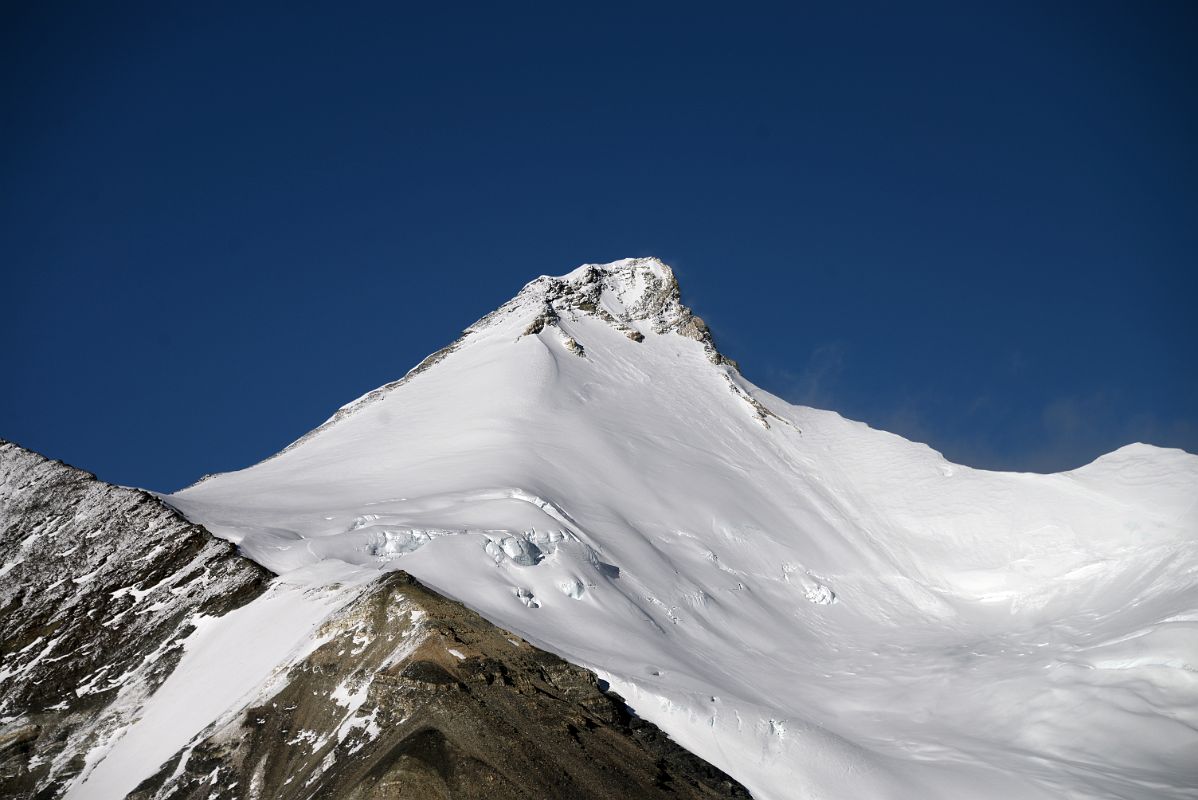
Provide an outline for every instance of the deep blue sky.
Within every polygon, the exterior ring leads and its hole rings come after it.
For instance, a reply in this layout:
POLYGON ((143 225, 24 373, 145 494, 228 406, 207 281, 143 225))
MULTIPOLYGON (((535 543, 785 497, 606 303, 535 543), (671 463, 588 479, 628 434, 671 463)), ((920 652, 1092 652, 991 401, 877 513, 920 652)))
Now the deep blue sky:
POLYGON ((779 11, 747 4, 657 6, 615 4, 361 5, 8 3, 0 33, 0 328, 5 354, 0 391, 0 435, 121 482, 169 491, 207 472, 242 467, 278 450, 352 398, 399 375, 537 275, 632 255, 658 255, 677 269, 686 300, 711 323, 721 347, 763 388, 923 440, 964 464, 1040 471, 1074 467, 1131 440, 1198 449, 1198 47, 1195 3, 827 4, 779 11))

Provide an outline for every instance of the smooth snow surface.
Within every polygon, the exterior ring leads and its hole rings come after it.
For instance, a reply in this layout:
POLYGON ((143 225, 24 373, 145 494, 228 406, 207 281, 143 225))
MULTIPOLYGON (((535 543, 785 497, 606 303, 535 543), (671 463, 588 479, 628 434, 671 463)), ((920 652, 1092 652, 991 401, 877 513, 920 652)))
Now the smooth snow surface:
POLYGON ((479 323, 440 361, 345 408, 330 422, 278 456, 243 471, 211 477, 167 500, 278 573, 340 560, 367 570, 401 568, 505 627, 605 676, 637 712, 744 783, 759 798, 1194 798, 1198 787, 1198 456, 1133 444, 1072 472, 1048 475, 985 472, 950 463, 932 449, 827 412, 790 405, 748 383, 688 329, 664 264, 644 258, 579 269, 561 279, 540 279, 479 323), (598 302, 571 305, 559 299, 575 291, 598 302))

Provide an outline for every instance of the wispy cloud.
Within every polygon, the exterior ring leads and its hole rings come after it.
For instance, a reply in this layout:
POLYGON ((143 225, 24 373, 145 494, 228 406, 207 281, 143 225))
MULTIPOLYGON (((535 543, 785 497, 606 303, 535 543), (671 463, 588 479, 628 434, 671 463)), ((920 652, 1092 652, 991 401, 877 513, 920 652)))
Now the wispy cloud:
MULTIPOLYGON (((1030 472, 1057 472, 1077 468, 1128 443, 1141 442, 1198 452, 1198 417, 1170 417, 1144 412, 1129 413, 1130 400, 1115 388, 1050 396, 1038 405, 1020 402, 1018 382, 999 380, 974 394, 912 390, 863 393, 861 376, 853 374, 845 345, 831 341, 811 350, 801 371, 775 373, 785 398, 798 404, 833 409, 909 439, 926 443, 953 461, 978 468, 1030 472)), ((997 373, 1014 378, 1027 369, 1031 361, 1014 350, 994 365, 997 373)))
POLYGON ((1198 421, 1185 418, 1162 419, 1151 413, 1128 414, 1126 404, 1115 391, 1103 389, 1087 393, 1060 395, 1042 404, 1038 419, 1030 418, 1024 425, 1011 428, 1008 424, 987 434, 965 434, 945 442, 944 452, 955 459, 974 466, 1033 472, 1058 472, 1083 466, 1098 457, 1133 442, 1143 442, 1165 447, 1179 447, 1194 452, 1198 451, 1198 421))
POLYGON ((799 373, 784 372, 783 376, 787 387, 784 391, 788 399, 792 402, 803 405, 826 408, 834 406, 836 395, 836 388, 845 367, 846 349, 841 342, 827 342, 816 347, 810 352, 806 364, 799 373))

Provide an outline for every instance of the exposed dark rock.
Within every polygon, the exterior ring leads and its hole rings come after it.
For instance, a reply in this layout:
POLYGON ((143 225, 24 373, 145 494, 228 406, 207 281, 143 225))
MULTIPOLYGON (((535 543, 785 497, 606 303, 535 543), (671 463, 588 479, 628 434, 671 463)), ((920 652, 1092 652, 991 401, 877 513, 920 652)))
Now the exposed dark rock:
POLYGON ((541 313, 530 322, 523 332, 525 336, 538 334, 548 326, 554 325, 558 322, 559 318, 558 314, 547 301, 541 313))
POLYGON ((566 337, 563 341, 564 346, 572 353, 580 357, 585 357, 585 350, 582 344, 578 342, 572 337, 566 337))
POLYGON ((174 668, 196 615, 219 616, 262 593, 270 574, 236 553, 234 546, 211 536, 144 491, 109 485, 86 473, 0 439, 0 699, 0 798, 52 796, 82 768, 83 757, 99 738, 126 720, 115 700, 149 696, 174 668))

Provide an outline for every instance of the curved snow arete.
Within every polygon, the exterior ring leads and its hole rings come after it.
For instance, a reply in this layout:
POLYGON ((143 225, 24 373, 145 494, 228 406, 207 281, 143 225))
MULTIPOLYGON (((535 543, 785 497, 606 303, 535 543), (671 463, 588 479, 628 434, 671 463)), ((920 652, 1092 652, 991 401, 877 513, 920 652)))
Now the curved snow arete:
POLYGON ((1133 444, 1072 472, 1050 475, 986 472, 950 463, 932 449, 824 411, 790 405, 750 384, 716 348, 705 325, 681 304, 672 271, 656 259, 630 259, 538 279, 404 378, 365 396, 273 458, 243 471, 214 476, 166 499, 276 573, 319 575, 312 564, 337 564, 362 576, 399 567, 527 639, 604 675, 640 714, 764 798, 1193 797, 1198 776, 1198 456, 1133 444))

